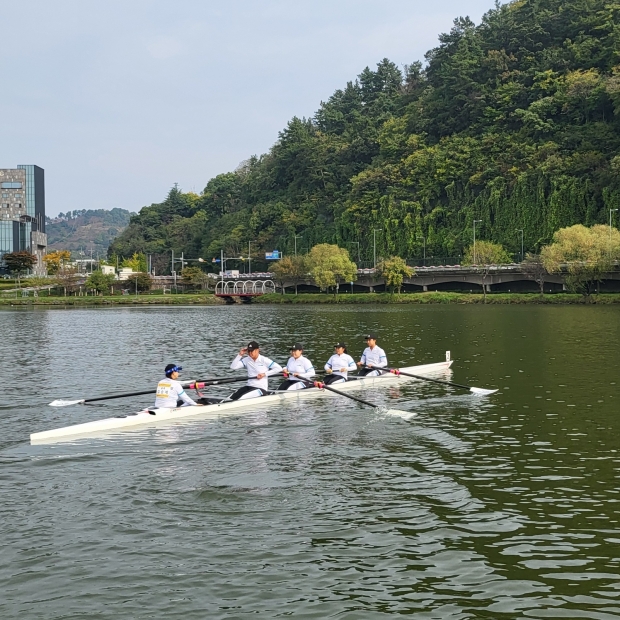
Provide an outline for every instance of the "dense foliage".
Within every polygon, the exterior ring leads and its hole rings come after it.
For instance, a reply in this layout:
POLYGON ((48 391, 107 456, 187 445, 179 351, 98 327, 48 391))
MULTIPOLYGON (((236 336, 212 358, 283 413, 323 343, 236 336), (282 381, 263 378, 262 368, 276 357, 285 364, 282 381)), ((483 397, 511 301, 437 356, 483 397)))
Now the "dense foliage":
POLYGON ((522 229, 526 250, 539 251, 560 227, 607 222, 609 210, 620 207, 620 4, 611 0, 517 0, 489 11, 477 27, 467 18, 458 18, 450 32, 440 36, 440 45, 426 54, 426 64, 415 62, 402 71, 387 58, 323 102, 313 118, 292 118, 268 154, 248 159, 237 170, 212 178, 200 195, 172 189, 164 202, 143 208, 109 250, 125 257, 137 252, 156 253, 171 250, 209 259, 218 255, 222 247, 229 256, 242 254, 251 240, 255 251, 277 249, 292 255, 296 235, 301 253, 324 241, 354 250, 359 241, 363 260, 373 257, 373 229, 376 229, 378 255, 420 258, 421 254, 458 257, 472 241, 472 220, 483 220, 476 225, 478 239, 496 242, 517 253, 522 229))

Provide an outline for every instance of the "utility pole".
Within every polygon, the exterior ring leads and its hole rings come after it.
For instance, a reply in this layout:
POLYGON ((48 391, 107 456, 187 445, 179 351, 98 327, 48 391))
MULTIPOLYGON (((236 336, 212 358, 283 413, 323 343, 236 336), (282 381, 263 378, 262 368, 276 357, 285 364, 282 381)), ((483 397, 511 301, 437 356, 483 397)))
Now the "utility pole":
POLYGON ((301 235, 295 235, 294 238, 294 252, 295 258, 297 255, 297 238, 303 238, 303 236, 301 235))
POLYGON ((519 232, 521 235, 521 262, 523 262, 524 258, 524 233, 523 229, 517 229, 518 230, 515 232, 519 232))

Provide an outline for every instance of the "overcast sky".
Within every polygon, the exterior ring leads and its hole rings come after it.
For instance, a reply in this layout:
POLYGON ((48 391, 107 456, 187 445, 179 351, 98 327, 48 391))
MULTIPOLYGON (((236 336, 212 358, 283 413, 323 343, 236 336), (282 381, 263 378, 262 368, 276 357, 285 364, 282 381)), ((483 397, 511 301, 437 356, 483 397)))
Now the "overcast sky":
POLYGON ((312 116, 319 104, 368 66, 374 67, 384 56, 401 66, 423 58, 426 51, 436 45, 438 34, 449 30, 455 17, 468 14, 477 24, 493 0, 218 0, 32 0, 17 2, 4 1, 0 12, 2 25, 2 84, 0 100, 0 168, 11 168, 19 164, 37 164, 45 169, 47 214, 52 215, 71 210, 120 207, 135 211, 148 204, 161 201, 175 181, 184 190, 201 191, 212 176, 232 170, 249 155, 267 152, 291 116, 312 116))

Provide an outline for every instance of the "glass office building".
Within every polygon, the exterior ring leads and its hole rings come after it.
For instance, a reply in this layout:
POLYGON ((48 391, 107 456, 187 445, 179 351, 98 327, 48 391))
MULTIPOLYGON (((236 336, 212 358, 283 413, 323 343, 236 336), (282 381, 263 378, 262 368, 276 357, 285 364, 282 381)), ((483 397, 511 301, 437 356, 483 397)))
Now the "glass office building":
POLYGON ((28 251, 37 256, 38 261, 33 270, 36 274, 45 274, 45 266, 42 260, 47 246, 47 238, 45 232, 45 206, 44 169, 34 165, 21 165, 14 169, 0 169, 0 269, 3 269, 2 256, 7 252, 28 251))

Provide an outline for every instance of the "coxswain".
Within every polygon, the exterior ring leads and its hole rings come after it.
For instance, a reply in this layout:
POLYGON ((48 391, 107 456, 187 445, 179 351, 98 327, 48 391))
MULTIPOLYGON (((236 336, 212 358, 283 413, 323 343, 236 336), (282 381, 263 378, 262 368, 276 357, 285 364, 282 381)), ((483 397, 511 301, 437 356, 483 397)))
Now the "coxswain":
POLYGON ((299 343, 295 343, 290 349, 291 355, 283 372, 286 379, 278 388, 279 391, 286 390, 300 390, 308 387, 312 387, 313 383, 308 380, 315 376, 315 371, 311 361, 306 358, 303 354, 303 345, 299 343))
POLYGON ((347 373, 356 369, 356 364, 352 357, 348 355, 345 343, 339 342, 334 347, 335 353, 329 359, 324 368, 328 375, 323 382, 328 385, 343 382, 347 380, 347 373))
POLYGON ((168 364, 165 368, 165 378, 158 382, 156 392, 155 407, 160 408, 175 408, 181 406, 199 405, 187 395, 181 383, 177 380, 182 367, 175 364, 168 364))
POLYGON ((360 368, 358 374, 361 376, 377 376, 388 372, 380 369, 387 367, 387 358, 384 350, 376 344, 377 338, 376 334, 371 333, 365 336, 367 346, 362 355, 360 360, 357 364, 360 368))
POLYGON ((272 360, 260 354, 260 349, 259 344, 255 341, 250 341, 247 347, 242 348, 231 364, 230 368, 236 370, 244 368, 247 370, 248 378, 247 384, 235 392, 230 396, 230 400, 236 400, 254 398, 268 394, 268 376, 278 374, 282 372, 282 367, 272 360))

